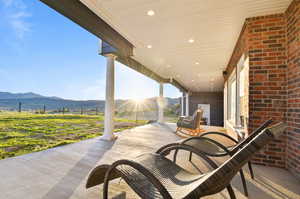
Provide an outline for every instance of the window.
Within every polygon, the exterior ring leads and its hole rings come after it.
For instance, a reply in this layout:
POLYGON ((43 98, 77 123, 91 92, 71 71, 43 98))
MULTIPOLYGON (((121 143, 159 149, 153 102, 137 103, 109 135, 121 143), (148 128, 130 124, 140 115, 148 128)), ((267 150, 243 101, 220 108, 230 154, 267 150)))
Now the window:
POLYGON ((242 65, 239 65, 239 110, 238 114, 239 119, 237 123, 237 125, 242 127, 246 127, 248 118, 248 104, 249 100, 248 100, 249 80, 249 60, 248 58, 244 60, 242 60, 242 65))
POLYGON ((227 111, 226 117, 227 116, 226 120, 230 123, 232 127, 242 127, 244 122, 248 117, 248 103, 249 77, 249 60, 243 56, 242 56, 236 68, 231 74, 229 78, 225 87, 226 91, 223 95, 226 95, 226 101, 227 99, 226 108, 223 110, 227 111))
POLYGON ((240 90, 239 94, 241 94, 238 96, 243 97, 245 94, 245 84, 244 86, 245 80, 245 74, 246 76, 245 71, 246 73, 245 69, 246 69, 244 66, 243 68, 240 72, 240 80, 239 78, 240 86, 240 90))
POLYGON ((230 122, 234 125, 235 125, 236 121, 236 89, 237 89, 236 84, 236 76, 234 72, 229 80, 229 97, 228 101, 229 113, 228 118, 230 122))

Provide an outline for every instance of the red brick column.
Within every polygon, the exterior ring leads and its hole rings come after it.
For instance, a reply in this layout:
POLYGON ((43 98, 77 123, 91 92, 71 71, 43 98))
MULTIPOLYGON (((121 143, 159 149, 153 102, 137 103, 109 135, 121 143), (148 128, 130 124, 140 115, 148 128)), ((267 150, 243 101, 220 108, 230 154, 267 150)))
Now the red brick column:
POLYGON ((287 22, 287 49, 288 61, 287 59, 288 69, 287 75, 288 81, 288 91, 287 100, 288 104, 287 113, 287 119, 289 127, 287 138, 287 168, 290 170, 300 178, 300 0, 295 0, 289 7, 286 12, 287 22))
POLYGON ((247 19, 227 67, 227 72, 230 74, 235 67, 242 54, 247 54, 249 57, 249 132, 251 132, 267 119, 271 118, 275 121, 286 121, 289 127, 287 134, 272 142, 253 159, 255 163, 271 166, 284 167, 288 169, 300 179, 300 0, 294 0, 285 13, 265 16, 255 17, 247 19))
MULTIPOLYGON (((273 118, 274 121, 286 121, 286 115, 287 86, 286 75, 287 66, 286 45, 286 19, 284 14, 275 14, 277 15, 272 15, 250 18, 246 22, 248 30, 248 42, 249 68, 249 130, 251 132, 257 127, 269 118, 273 118)), ((281 167, 285 167, 286 140, 286 136, 282 136, 279 140, 276 140, 266 146, 265 150, 256 155, 253 161, 256 163, 265 165, 281 167)))

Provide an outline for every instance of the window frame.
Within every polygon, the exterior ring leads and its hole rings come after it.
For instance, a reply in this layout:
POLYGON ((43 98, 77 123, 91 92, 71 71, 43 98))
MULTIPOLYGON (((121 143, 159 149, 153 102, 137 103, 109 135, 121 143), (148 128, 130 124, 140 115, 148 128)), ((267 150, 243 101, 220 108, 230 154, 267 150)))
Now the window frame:
MULTIPOLYGON (((240 119, 241 113, 241 105, 240 100, 241 96, 241 86, 244 86, 242 82, 241 81, 241 73, 246 66, 250 64, 245 62, 249 61, 248 57, 244 53, 239 60, 238 63, 230 75, 226 82, 226 87, 225 85, 226 91, 226 96, 227 94, 226 101, 226 110, 227 112, 226 117, 226 121, 228 121, 232 127, 241 127, 241 117, 240 119), (235 118, 232 118, 232 110, 233 112, 232 105, 232 90, 231 90, 233 81, 235 81, 235 90, 236 88, 235 95, 235 118)), ((246 95, 245 90, 244 91, 244 95, 246 95)))
POLYGON ((235 126, 236 125, 236 121, 237 103, 237 82, 236 73, 236 69, 234 69, 231 74, 229 78, 228 77, 227 86, 227 119, 231 124, 231 125, 235 126), (232 98, 232 83, 235 82, 235 114, 234 112, 235 116, 236 117, 232 118, 233 113, 232 115, 232 98))

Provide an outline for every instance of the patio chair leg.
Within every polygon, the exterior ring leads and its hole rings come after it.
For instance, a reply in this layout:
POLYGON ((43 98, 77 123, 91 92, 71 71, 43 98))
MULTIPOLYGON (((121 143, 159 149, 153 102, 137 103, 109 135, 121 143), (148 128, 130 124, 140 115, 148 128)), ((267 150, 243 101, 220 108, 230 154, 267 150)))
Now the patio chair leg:
POLYGON ((248 167, 250 172, 251 178, 254 179, 254 174, 252 166, 252 164, 249 160, 248 165, 248 167))
POLYGON ((244 190, 245 197, 246 196, 248 196, 248 193, 247 186, 244 173, 242 169, 241 168, 240 173, 242 182, 244 190))
POLYGON ((231 185, 230 184, 227 186, 227 190, 229 194, 230 198, 231 199, 236 199, 236 198, 235 194, 231 185))
POLYGON ((178 149, 176 149, 173 155, 173 162, 176 163, 178 151, 178 149))
POLYGON ((190 162, 192 159, 192 152, 190 152, 189 159, 190 162))

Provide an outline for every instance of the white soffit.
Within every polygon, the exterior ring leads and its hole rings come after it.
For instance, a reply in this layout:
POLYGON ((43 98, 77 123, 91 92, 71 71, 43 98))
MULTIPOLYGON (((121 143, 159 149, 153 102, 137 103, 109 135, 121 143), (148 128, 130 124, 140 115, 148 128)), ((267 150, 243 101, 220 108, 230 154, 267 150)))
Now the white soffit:
POLYGON ((174 78, 191 91, 222 91, 223 87, 223 81, 222 72, 225 68, 229 60, 244 22, 246 18, 251 17, 279 13, 284 12, 292 0, 81 0, 92 10, 109 24, 117 31, 126 38, 135 46, 133 58, 160 75, 166 78, 174 78), (148 10, 153 10, 155 14, 152 16, 147 15, 148 10), (191 38, 195 41, 192 43, 188 42, 191 38), (153 48, 147 48, 148 44, 153 48))

